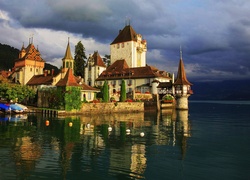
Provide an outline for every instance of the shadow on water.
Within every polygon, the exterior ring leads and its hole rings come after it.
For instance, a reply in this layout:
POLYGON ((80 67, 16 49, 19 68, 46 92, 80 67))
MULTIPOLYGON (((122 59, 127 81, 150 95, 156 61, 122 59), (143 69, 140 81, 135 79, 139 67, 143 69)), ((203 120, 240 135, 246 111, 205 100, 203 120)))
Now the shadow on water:
MULTIPOLYGON (((37 114, 27 114, 18 118, 2 116, 0 120, 0 144, 1 149, 0 154, 2 173, 2 178, 19 178, 23 179, 36 177, 41 178, 64 179, 74 179, 78 177, 109 179, 124 178, 137 178, 139 179, 149 177, 156 171, 152 165, 154 162, 156 147, 164 147, 175 154, 177 159, 184 159, 187 147, 187 139, 191 136, 190 131, 190 124, 188 118, 188 111, 177 111, 171 110, 164 110, 158 113, 154 112, 144 112, 125 114, 109 114, 63 117, 44 117, 37 114), (5 166, 2 162, 12 162, 5 166)), ((164 174, 164 171, 157 171, 164 174)))

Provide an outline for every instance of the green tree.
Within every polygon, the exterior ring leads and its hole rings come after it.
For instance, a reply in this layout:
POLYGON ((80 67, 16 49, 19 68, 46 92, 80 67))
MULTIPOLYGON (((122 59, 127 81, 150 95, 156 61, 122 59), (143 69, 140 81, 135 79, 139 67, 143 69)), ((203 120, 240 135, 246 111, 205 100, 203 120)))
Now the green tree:
POLYGON ((75 47, 74 64, 74 75, 84 77, 84 68, 86 64, 86 58, 87 60, 85 53, 85 48, 81 42, 80 40, 75 47))
POLYGON ((107 67, 110 66, 111 62, 110 58, 111 60, 111 56, 106 54, 103 59, 104 62, 107 67))
POLYGON ((106 80, 105 81, 103 87, 103 100, 104 102, 108 102, 109 100, 109 93, 108 84, 106 80))
POLYGON ((25 100, 27 100, 35 97, 36 92, 32 89, 27 86, 23 86, 18 84, 4 83, 0 83, 0 97, 5 98, 9 100, 11 100, 21 102, 25 100))
POLYGON ((121 102, 125 102, 126 98, 126 87, 124 79, 123 78, 121 85, 120 99, 121 102))

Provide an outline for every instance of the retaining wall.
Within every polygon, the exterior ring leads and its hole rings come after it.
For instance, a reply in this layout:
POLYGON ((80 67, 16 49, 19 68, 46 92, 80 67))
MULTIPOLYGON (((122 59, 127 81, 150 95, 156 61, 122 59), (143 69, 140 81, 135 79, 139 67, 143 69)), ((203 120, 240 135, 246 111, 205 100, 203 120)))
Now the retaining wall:
POLYGON ((80 110, 81 113, 106 113, 123 112, 140 112, 144 111, 144 102, 111 102, 109 103, 84 103, 83 102, 82 107, 80 110))

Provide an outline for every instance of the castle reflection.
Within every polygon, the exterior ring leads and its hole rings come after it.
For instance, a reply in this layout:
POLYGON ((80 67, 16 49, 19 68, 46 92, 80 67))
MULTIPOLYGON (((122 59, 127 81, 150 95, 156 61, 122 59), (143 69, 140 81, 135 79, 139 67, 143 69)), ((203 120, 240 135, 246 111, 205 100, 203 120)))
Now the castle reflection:
MULTIPOLYGON (((41 164, 45 164, 53 157, 54 168, 59 168, 62 172, 62 176, 66 177, 68 171, 74 169, 94 167, 101 156, 104 165, 108 168, 108 173, 115 174, 119 171, 126 171, 130 172, 130 176, 136 178, 141 178, 147 167, 147 153, 153 145, 168 147, 175 147, 180 150, 180 157, 185 158, 187 147, 187 139, 191 137, 190 130, 190 124, 188 118, 188 111, 167 109, 157 113, 139 113, 123 114, 91 115, 56 118, 37 116, 38 115, 29 116, 20 123, 17 121, 11 121, 5 120, 0 122, 1 135, 11 137, 15 141, 10 142, 12 157, 18 170, 20 169, 18 176, 25 178, 30 175, 20 173, 22 172, 31 172, 37 168, 41 168, 41 164)), ((47 169, 47 171, 53 171, 53 169, 47 169)))

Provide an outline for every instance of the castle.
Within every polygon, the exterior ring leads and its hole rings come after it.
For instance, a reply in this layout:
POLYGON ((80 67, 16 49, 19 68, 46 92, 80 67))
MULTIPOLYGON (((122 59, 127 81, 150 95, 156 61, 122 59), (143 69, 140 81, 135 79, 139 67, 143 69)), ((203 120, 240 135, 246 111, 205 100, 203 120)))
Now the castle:
MULTIPOLYGON (((107 68, 97 50, 93 55, 89 56, 85 70, 84 78, 75 77, 73 76, 74 60, 71 54, 69 39, 64 56, 62 59, 62 69, 59 74, 55 74, 53 70, 50 71, 44 70, 45 61, 43 60, 39 51, 33 44, 32 40, 26 48, 22 47, 19 54, 19 58, 15 62, 12 76, 15 82, 35 88, 42 85, 51 86, 56 86, 63 78, 65 83, 69 81, 64 78, 74 79, 74 84, 84 86, 81 99, 86 98, 86 95, 99 91, 93 86, 102 86, 106 80, 109 86, 109 92, 110 96, 118 100, 121 91, 120 86, 122 80, 125 80, 126 84, 126 91, 130 98, 137 99, 139 94, 151 94, 149 95, 159 94, 162 96, 166 94, 171 94, 176 98, 177 102, 176 109, 188 109, 188 97, 192 94, 191 85, 192 85, 187 79, 182 57, 180 58, 178 71, 176 80, 173 76, 175 75, 146 64, 147 41, 139 34, 137 34, 131 25, 126 25, 117 35, 110 45, 111 65, 107 68)), ((92 95, 87 95, 90 102, 95 97, 92 95)))

